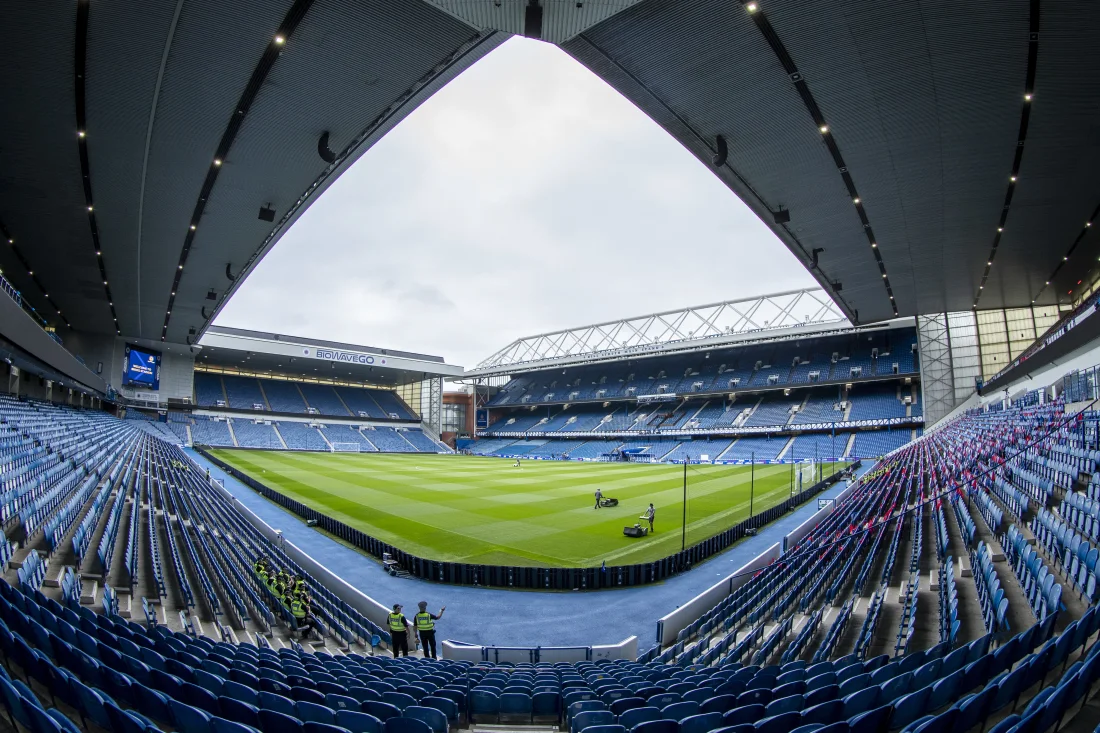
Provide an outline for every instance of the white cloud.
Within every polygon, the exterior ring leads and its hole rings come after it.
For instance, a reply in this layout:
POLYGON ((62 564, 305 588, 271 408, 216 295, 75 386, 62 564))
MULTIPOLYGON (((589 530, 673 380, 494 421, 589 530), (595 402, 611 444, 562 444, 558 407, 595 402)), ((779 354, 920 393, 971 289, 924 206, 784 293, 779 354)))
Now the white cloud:
POLYGON ((619 94, 553 45, 516 38, 503 45, 425 103, 347 171, 301 218, 257 268, 220 315, 217 323, 440 355, 468 368, 517 337, 598 321, 814 284, 811 277, 765 226, 711 172, 619 94))

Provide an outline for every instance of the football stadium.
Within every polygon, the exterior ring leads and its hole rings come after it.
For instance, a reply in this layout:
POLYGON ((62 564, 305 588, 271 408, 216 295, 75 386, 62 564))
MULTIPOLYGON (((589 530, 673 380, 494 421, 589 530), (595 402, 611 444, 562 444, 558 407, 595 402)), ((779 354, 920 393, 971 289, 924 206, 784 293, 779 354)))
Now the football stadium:
MULTIPOLYGON (((0 117, 0 701, 0 728, 21 733, 501 733, 820 733, 1092 731, 1100 718, 1100 244, 1093 81, 1100 85, 1099 16, 1087 2, 821 3, 804 0, 343 0, 157 1, 64 0, 0 6, 0 86, 9 113, 0 117), (463 367, 427 343, 397 350, 368 328, 345 342, 288 323, 276 331, 222 325, 226 308, 304 214, 365 154, 446 87, 512 38, 561 51, 641 112, 771 233, 814 287, 722 295, 724 300, 669 309, 652 296, 674 280, 747 267, 744 248, 698 258, 688 242, 669 242, 658 259, 622 252, 620 273, 637 284, 619 319, 529 324, 463 367)), ((526 294, 519 278, 492 284, 495 308, 471 322, 438 309, 439 327, 470 340, 526 294)), ((368 290, 371 276, 345 267, 346 280, 368 290)))

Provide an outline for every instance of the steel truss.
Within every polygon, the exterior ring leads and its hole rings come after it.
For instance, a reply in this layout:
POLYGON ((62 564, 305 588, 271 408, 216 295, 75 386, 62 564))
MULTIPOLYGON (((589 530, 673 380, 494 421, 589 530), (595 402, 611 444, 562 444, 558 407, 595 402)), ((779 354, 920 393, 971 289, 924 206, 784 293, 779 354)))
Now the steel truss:
POLYGON ((757 333, 764 335, 783 329, 831 324, 849 326, 849 321, 821 288, 807 288, 768 295, 696 306, 536 335, 518 339, 481 362, 474 372, 573 358, 618 357, 663 351, 669 344, 688 344, 710 340, 718 343, 744 334, 757 333))

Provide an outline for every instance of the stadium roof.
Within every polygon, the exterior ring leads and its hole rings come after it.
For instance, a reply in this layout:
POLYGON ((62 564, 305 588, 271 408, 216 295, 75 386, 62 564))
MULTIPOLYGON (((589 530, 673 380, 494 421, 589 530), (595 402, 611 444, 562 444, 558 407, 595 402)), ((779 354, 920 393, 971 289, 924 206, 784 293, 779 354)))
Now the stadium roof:
POLYGON ((203 335, 198 344, 202 349, 196 358, 196 366, 300 377, 345 380, 384 386, 396 386, 435 377, 454 378, 463 374, 463 367, 445 364, 441 357, 366 346, 216 326, 212 326, 203 335))
POLYGON ((466 377, 485 377, 552 366, 648 356, 684 351, 695 351, 772 338, 808 337, 852 330, 851 324, 821 289, 803 289, 661 312, 520 338, 501 349, 466 373, 466 377))
POLYGON ((250 270, 327 185, 416 106, 513 33, 554 42, 625 95, 703 161, 775 231, 855 324, 927 312, 1054 303, 1094 276, 1100 245, 1087 224, 1100 214, 1100 138, 1094 131, 1093 101, 1100 91, 1099 16, 1090 2, 1019 0, 943 4, 730 0, 258 0, 143 3, 78 1, 67 3, 5 3, 0 9, 0 94, 10 109, 0 121, 0 232, 13 243, 0 248, 0 267, 36 309, 81 331, 183 342, 200 335, 250 270))

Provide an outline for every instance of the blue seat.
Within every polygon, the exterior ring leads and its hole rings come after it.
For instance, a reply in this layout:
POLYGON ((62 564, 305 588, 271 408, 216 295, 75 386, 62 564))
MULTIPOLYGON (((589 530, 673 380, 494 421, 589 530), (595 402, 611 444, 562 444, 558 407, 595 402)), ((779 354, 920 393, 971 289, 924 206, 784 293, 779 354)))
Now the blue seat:
POLYGON ((889 719, 893 709, 892 705, 887 704, 865 712, 848 720, 849 729, 854 733, 879 733, 886 725, 889 719))
MULTIPOLYGON (((419 706, 411 706, 404 711, 405 717, 421 720, 429 725, 434 733, 448 733, 448 719, 446 715, 435 708, 419 706)), ((531 715, 528 712, 528 720, 531 715)))
POLYGON ((334 711, 345 710, 360 711, 360 703, 356 698, 341 694, 327 694, 325 698, 325 705, 334 711))
POLYGON ((505 692, 499 696, 499 717, 502 722, 506 720, 510 722, 520 721, 526 723, 530 723, 532 715, 533 705, 532 697, 529 693, 505 692))
POLYGON ((386 720, 384 724, 384 733, 431 733, 431 729, 428 724, 420 720, 404 717, 394 717, 386 720))
POLYGON ((382 721, 375 717, 366 713, 347 710, 337 710, 335 717, 336 725, 344 728, 353 733, 384 733, 384 726, 382 721))
POLYGON ((234 698, 222 696, 218 700, 221 717, 247 725, 256 728, 260 728, 259 713, 259 708, 234 698))
POLYGON ((605 725, 596 725, 585 728, 585 733, 627 733, 627 729, 623 726, 618 724, 609 724, 605 725))
POLYGON ((714 695, 708 698, 701 703, 700 708, 701 713, 709 713, 714 712, 723 713, 734 708, 737 704, 737 699, 735 695, 726 694, 724 695, 714 695))
POLYGON ((844 708, 844 717, 849 719, 873 709, 877 702, 881 690, 877 687, 867 687, 843 698, 844 708))
POLYGON ((893 713, 890 719, 890 729, 901 729, 919 718, 924 714, 927 701, 932 691, 929 686, 895 700, 893 713))
POLYGON ((388 703, 379 701, 368 700, 368 701, 361 703, 361 711, 367 713, 384 722, 389 719, 395 717, 400 717, 401 713, 396 707, 388 703))
POLYGON ((292 716, 270 709, 259 709, 259 716, 261 725, 260 727, 263 733, 301 733, 302 729, 302 722, 296 717, 292 716))
POLYGON ((765 716, 765 706, 762 704, 755 704, 751 705, 740 705, 726 712, 723 716, 723 721, 726 726, 736 726, 744 724, 753 724, 765 716))
POLYGON ((665 719, 679 721, 692 716, 698 715, 701 711, 701 707, 698 702, 688 701, 683 701, 667 706, 661 710, 662 718, 665 719))
POLYGON ((767 705, 765 713, 767 717, 771 717, 788 712, 800 712, 804 704, 804 699, 801 694, 797 694, 774 700, 767 705))
POLYGON ((661 719, 661 712, 657 708, 648 706, 640 708, 634 708, 626 711, 619 716, 619 723, 629 730, 640 723, 657 720, 661 719))
POLYGON ((609 710, 589 710, 580 712, 573 716, 570 722, 570 733, 579 733, 589 726, 615 724, 615 717, 609 710))
POLYGON ((724 727, 723 714, 719 712, 712 712, 708 713, 702 713, 682 719, 680 722, 680 733, 709 733, 718 729, 724 727))
POLYGON ((210 723, 210 729, 212 733, 258 733, 255 728, 238 722, 229 720, 215 716, 212 716, 210 723))
POLYGON ((638 697, 622 697, 608 703, 610 711, 617 716, 620 715, 628 710, 647 706, 647 701, 638 697))
POLYGON ((812 707, 822 703, 840 698, 840 686, 832 684, 816 688, 804 694, 805 703, 804 708, 812 707))
POLYGON ((173 699, 168 702, 172 715, 172 723, 177 730, 189 733, 203 733, 209 730, 210 715, 201 709, 195 708, 173 699))
POLYGON ((845 704, 842 700, 833 700, 810 707, 806 707, 801 711, 801 715, 803 724, 819 723, 827 725, 844 718, 845 704))
POLYGON ((314 722, 331 724, 334 719, 334 711, 326 706, 303 701, 297 702, 297 716, 303 723, 310 722, 314 722))
POLYGON ((757 733, 788 733, 796 727, 800 727, 801 719, 800 713, 796 712, 786 712, 778 715, 767 717, 759 721, 755 725, 755 729, 757 733))
POLYGON ((475 689, 471 692, 469 699, 469 720, 484 723, 491 719, 494 723, 499 720, 500 704, 500 699, 498 695, 485 690, 475 689))
POLYGON ((678 724, 676 721, 661 719, 662 720, 649 721, 638 724, 631 729, 631 733, 678 733, 678 724))

